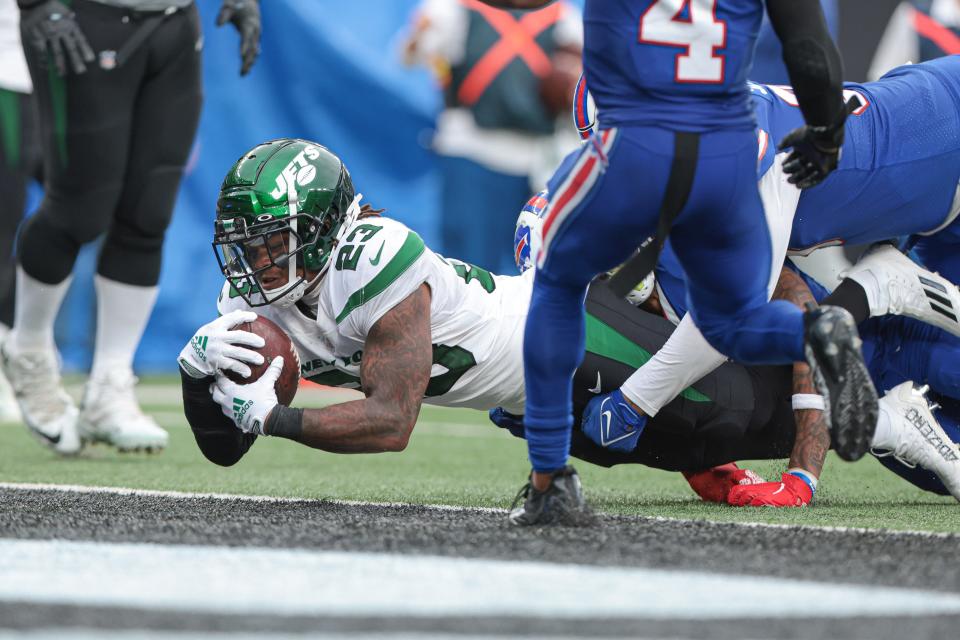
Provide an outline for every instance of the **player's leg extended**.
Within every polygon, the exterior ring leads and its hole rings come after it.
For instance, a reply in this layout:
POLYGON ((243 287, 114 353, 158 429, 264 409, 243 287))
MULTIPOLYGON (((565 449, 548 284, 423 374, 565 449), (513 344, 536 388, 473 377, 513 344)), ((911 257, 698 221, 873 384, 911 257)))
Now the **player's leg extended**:
POLYGON ((195 45, 200 35, 195 7, 167 18, 146 43, 141 54, 149 52, 158 70, 142 82, 133 116, 129 160, 124 187, 102 249, 95 280, 97 296, 97 330, 92 369, 84 395, 79 422, 81 434, 87 440, 109 443, 121 450, 159 450, 167 444, 168 434, 140 410, 134 394, 133 358, 156 300, 164 236, 171 218, 181 178, 198 126, 202 97, 200 54, 195 45))
POLYGON ((798 308, 784 301, 766 302, 774 267, 778 273, 781 265, 772 265, 767 227, 755 181, 755 143, 750 132, 718 132, 703 135, 697 176, 703 176, 691 192, 687 213, 679 219, 670 239, 688 277, 690 309, 704 337, 721 352, 739 362, 751 364, 783 364, 806 359, 813 365, 818 389, 827 399, 833 444, 842 458, 857 459, 866 452, 876 424, 877 398, 860 351, 860 341, 852 317, 844 310, 828 307, 805 315, 798 308))
POLYGON ((781 266, 772 264, 771 241, 756 183, 756 141, 752 132, 721 132, 701 136, 699 162, 694 186, 687 207, 688 211, 673 227, 671 243, 688 276, 688 292, 692 312, 702 333, 715 348, 736 361, 748 364, 785 364, 803 359, 803 322, 801 309, 782 301, 768 303, 768 288, 774 268, 778 274, 781 266))
POLYGON ((643 145, 643 132, 610 130, 604 131, 582 150, 576 162, 564 164, 565 171, 551 180, 552 200, 543 227, 543 246, 526 326, 524 349, 526 400, 525 428, 532 466, 536 474, 550 474, 566 465, 571 431, 571 380, 575 369, 583 357, 584 323, 583 301, 588 283, 595 275, 619 264, 631 254, 651 230, 669 170, 672 150, 671 133, 650 129, 667 143, 657 149, 655 141, 646 143, 652 150, 643 145), (642 181, 635 179, 638 174, 646 176, 642 181))
MULTIPOLYGON (((15 269, 13 252, 17 229, 23 217, 29 175, 26 170, 26 151, 33 142, 31 133, 35 130, 28 95, 10 91, 0 88, 0 203, 0 294, 0 343, 4 338, 13 324, 15 269)), ((14 422, 20 420, 20 413, 12 391, 4 376, 0 372, 0 422, 14 422)))
MULTIPOLYGON (((41 440, 61 453, 74 453, 80 445, 75 426, 77 410, 69 396, 62 390, 53 338, 53 323, 69 283, 69 278, 80 247, 105 232, 119 196, 126 167, 130 118, 137 81, 143 70, 127 64, 108 72, 92 64, 84 74, 61 77, 46 67, 32 47, 26 47, 25 52, 33 83, 39 118, 46 191, 38 212, 22 227, 18 246, 17 296, 13 331, 3 347, 4 369, 16 391, 25 422, 41 440)), ((119 49, 134 25, 121 22, 122 10, 86 2, 76 8, 78 22, 94 49, 119 49)))
POLYGON ((587 297, 586 353, 574 376, 573 397, 575 420, 572 445, 573 455, 604 466, 626 463, 637 463, 668 470, 693 471, 739 459, 780 457, 789 452, 794 430, 789 408, 791 376, 789 367, 764 367, 762 375, 734 363, 726 363, 686 389, 647 423, 634 450, 624 453, 601 446, 585 433, 581 418, 590 401, 615 389, 667 341, 674 328, 667 320, 637 308, 601 285, 590 288, 587 297), (784 415, 781 405, 786 407, 786 420, 779 419, 784 415))

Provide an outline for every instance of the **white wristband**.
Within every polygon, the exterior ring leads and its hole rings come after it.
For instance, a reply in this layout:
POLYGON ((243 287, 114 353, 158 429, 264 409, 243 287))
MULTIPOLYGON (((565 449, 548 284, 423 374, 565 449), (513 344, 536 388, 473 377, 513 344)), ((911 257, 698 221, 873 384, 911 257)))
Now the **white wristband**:
POLYGON ((825 410, 825 406, 824 397, 818 394, 794 394, 792 397, 792 406, 793 410, 825 410))

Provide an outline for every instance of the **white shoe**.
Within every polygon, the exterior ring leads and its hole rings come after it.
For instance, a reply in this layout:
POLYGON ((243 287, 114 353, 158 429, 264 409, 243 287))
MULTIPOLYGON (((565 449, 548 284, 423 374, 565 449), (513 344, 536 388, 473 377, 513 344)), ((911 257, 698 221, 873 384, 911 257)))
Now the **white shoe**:
POLYGON ((957 286, 938 274, 924 269, 890 244, 882 243, 872 246, 857 263, 841 275, 859 283, 867 293, 871 316, 878 316, 890 314, 908 316, 943 329, 960 337, 960 291, 957 286))
MULTIPOLYGON (((21 414, 12 390, 4 375, 0 371, 0 423, 8 422, 13 423, 17 423, 21 422, 21 414)), ((4 325, 0 324, 0 344, 4 341, 9 332, 9 328, 4 325)))
POLYGON ((58 453, 69 456, 79 452, 82 445, 76 426, 78 409, 63 387, 59 372, 59 361, 55 352, 51 350, 32 352, 14 353, 8 338, 0 349, 0 362, 3 372, 10 384, 22 415, 22 421, 38 440, 58 453))
POLYGON ((891 420, 896 442, 892 451, 873 451, 879 457, 892 455, 909 467, 919 466, 934 473, 956 499, 960 502, 960 447, 947 436, 933 415, 930 405, 924 396, 929 387, 915 388, 909 380, 891 389, 880 401, 895 419, 891 420))
POLYGON ((141 410, 135 395, 136 377, 128 371, 115 372, 89 380, 85 389, 78 422, 79 432, 84 441, 105 443, 114 446, 121 452, 143 450, 148 452, 159 451, 167 446, 169 434, 141 410))
POLYGON ((0 423, 17 423, 21 422, 22 417, 15 397, 13 391, 5 377, 0 372, 0 423))

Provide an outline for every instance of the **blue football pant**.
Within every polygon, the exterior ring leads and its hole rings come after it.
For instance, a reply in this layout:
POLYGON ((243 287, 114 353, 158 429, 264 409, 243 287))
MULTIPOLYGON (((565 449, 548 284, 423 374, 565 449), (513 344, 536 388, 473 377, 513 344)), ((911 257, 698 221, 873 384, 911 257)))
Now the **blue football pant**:
MULTIPOLYGON (((590 279, 621 264, 654 232, 673 160, 674 133, 653 126, 604 130, 583 147, 575 162, 565 162, 550 181, 551 203, 543 224, 543 248, 525 331, 526 433, 533 470, 546 473, 562 467, 567 460, 572 422, 571 379, 584 354, 584 298, 590 279)), ((766 302, 772 260, 769 234, 757 188, 757 139, 753 131, 726 131, 701 134, 693 182, 686 204, 677 217, 670 236, 672 245, 688 276, 689 309, 706 339, 723 354, 745 364, 784 364, 804 359, 802 311, 787 302, 766 302)))
POLYGON ((876 388, 882 393, 909 379, 919 385, 928 384, 935 393, 960 400, 960 338, 938 328, 914 319, 901 316, 884 316, 870 319, 861 324, 860 329, 864 343, 863 352, 876 388))

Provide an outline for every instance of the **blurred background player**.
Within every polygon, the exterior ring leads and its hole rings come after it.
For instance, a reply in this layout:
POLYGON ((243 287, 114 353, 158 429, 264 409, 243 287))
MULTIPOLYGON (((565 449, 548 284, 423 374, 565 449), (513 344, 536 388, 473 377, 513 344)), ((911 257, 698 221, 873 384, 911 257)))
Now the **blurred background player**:
MULTIPOLYGON (((74 0, 69 6, 57 0, 18 0, 24 49, 37 100, 44 165, 45 195, 38 211, 23 228, 18 241, 16 306, 13 329, 2 344, 2 368, 15 391, 25 424, 37 438, 61 454, 77 453, 83 442, 104 442, 123 450, 160 450, 167 444, 168 434, 140 410, 134 394, 133 357, 156 299, 163 240, 199 119, 202 99, 201 72, 202 36, 194 0, 74 0), (53 327, 80 248, 104 234, 95 280, 97 295, 97 330, 92 366, 79 411, 61 384, 53 327)), ((232 21, 241 34, 242 74, 248 71, 259 51, 260 7, 254 0, 224 0, 218 22, 232 21)))
MULTIPOLYGON (((523 525, 553 523, 584 507, 577 478, 566 465, 572 424, 570 376, 582 358, 584 345, 583 297, 591 278, 624 262, 656 228, 655 250, 670 235, 690 280, 691 311, 705 337, 723 353, 745 363, 787 363, 807 359, 814 368, 820 390, 827 399, 834 445, 842 457, 856 459, 864 454, 875 424, 876 396, 862 359, 855 325, 846 311, 830 307, 805 314, 784 301, 767 302, 772 250, 757 187, 755 120, 746 82, 765 3, 690 3, 674 0, 633 3, 587 0, 584 12, 585 38, 584 69, 601 116, 600 129, 574 162, 554 175, 549 186, 553 198, 547 214, 524 345, 527 393, 526 432, 533 469, 524 506, 511 513, 510 521, 523 525)), ((784 45, 784 60, 808 123, 778 142, 793 150, 784 168, 799 188, 815 186, 836 166, 846 114, 841 96, 841 60, 826 28, 819 2, 767 0, 766 9, 784 45)), ((634 414, 625 421, 638 430, 644 421, 621 396, 612 400, 608 410, 634 414)), ((544 5, 541 0, 516 0, 490 3, 517 7, 544 5)))
POLYGON ((890 19, 872 60, 868 73, 868 80, 877 80, 893 68, 906 64, 923 62, 947 55, 960 54, 960 0, 906 0, 898 5, 890 19))
MULTIPOLYGON (((16 232, 24 212, 29 180, 41 180, 42 165, 37 134, 36 112, 31 97, 32 86, 20 40, 19 15, 15 0, 0 0, 0 204, 0 298, 0 343, 13 325, 15 288, 15 265, 13 254, 16 232)), ((0 422, 20 420, 20 413, 11 389, 4 376, 0 372, 0 422)))
POLYGON ((412 33, 404 46, 405 62, 426 64, 434 70, 442 86, 445 107, 438 116, 433 146, 439 157, 441 238, 444 252, 495 272, 507 272, 514 262, 502 240, 512 232, 517 205, 541 188, 561 157, 575 147, 576 139, 565 125, 557 126, 557 116, 568 114, 569 100, 581 68, 582 26, 579 9, 564 0, 534 12, 503 11, 474 0, 426 0, 417 7, 412 33))

